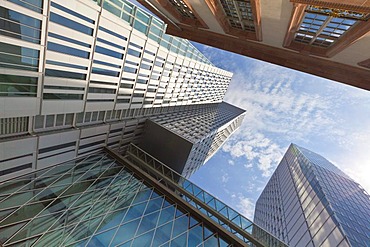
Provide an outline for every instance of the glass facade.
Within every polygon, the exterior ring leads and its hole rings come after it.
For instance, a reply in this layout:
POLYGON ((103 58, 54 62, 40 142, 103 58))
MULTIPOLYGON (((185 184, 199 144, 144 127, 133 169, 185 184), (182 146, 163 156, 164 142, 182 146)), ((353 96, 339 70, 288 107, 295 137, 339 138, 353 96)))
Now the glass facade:
MULTIPOLYGON (((155 178, 155 173, 149 171, 153 160, 145 159, 147 163, 135 168, 129 163, 147 156, 143 152, 138 156, 133 155, 134 145, 129 155, 117 160, 105 152, 101 152, 32 173, 0 183, 0 227, 1 237, 0 242, 2 246, 139 246, 239 246, 232 236, 241 238, 246 244, 252 243, 241 235, 254 239, 247 232, 251 232, 255 225, 215 198, 188 181, 182 179, 178 192, 176 188, 176 183, 163 183, 171 192, 163 193, 163 188, 155 182, 151 182, 142 172, 155 178), (222 223, 218 218, 212 224, 206 217, 217 218, 210 214, 214 211, 199 206, 204 203, 223 215, 226 220, 222 223), (245 230, 245 234, 236 234, 232 228, 234 224, 245 230), (216 229, 215 224, 228 230, 229 234, 216 229), (181 189, 188 191, 190 196, 178 194, 181 189), (201 203, 196 204, 199 199, 201 203)), ((159 171, 167 171, 161 175, 164 182, 167 178, 179 175, 169 173, 169 168, 161 168, 161 164, 155 163, 159 171)), ((264 239, 274 238, 265 233, 264 239)), ((279 241, 275 240, 275 246, 285 246, 278 245, 279 241)))
POLYGON ((255 222, 290 245, 295 246, 369 246, 370 242, 369 232, 370 212, 370 198, 360 185, 351 179, 326 159, 316 153, 292 144, 269 181, 256 204, 255 222))

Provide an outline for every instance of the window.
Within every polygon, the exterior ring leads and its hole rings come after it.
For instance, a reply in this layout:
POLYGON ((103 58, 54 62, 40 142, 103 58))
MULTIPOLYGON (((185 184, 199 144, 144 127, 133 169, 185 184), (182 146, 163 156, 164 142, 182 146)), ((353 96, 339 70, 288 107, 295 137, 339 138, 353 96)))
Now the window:
POLYGON ((115 102, 120 103, 129 103, 130 101, 130 99, 117 99, 117 101, 115 102))
POLYGON ((51 12, 50 15, 50 21, 54 22, 61 25, 72 29, 86 34, 92 36, 93 32, 93 29, 88 27, 84 25, 74 21, 55 13, 51 12))
POLYGON ((105 44, 112 46, 119 49, 124 50, 124 47, 119 45, 106 40, 101 38, 97 38, 97 42, 98 41, 105 44))
POLYGON ((45 71, 45 75, 48 76, 57 77, 68 78, 75 79, 86 80, 86 74, 78 73, 74 72, 70 72, 58 70, 52 69, 46 69, 45 71))
POLYGON ((103 31, 116 37, 117 37, 126 41, 127 39, 127 38, 119 34, 117 34, 117 33, 105 28, 101 26, 99 26, 99 30, 103 31))
POLYGON ((196 19, 195 15, 194 14, 184 1, 178 0, 169 0, 169 1, 172 5, 178 12, 179 13, 183 16, 187 18, 196 19))
POLYGON ((137 69, 131 67, 125 66, 123 70, 125 72, 136 74, 137 73, 137 69))
POLYGON ((9 96, 35 97, 37 96, 37 86, 38 78, 36 77, 18 76, 12 75, 0 74, 0 97, 9 96))
POLYGON ((11 37, 39 44, 40 43, 41 29, 40 31, 41 25, 41 21, 37 19, 28 16, 15 11, 0 7, 0 19, 1 17, 0 26, 0 34, 11 37))
POLYGON ((90 53, 82 50, 70 47, 63 45, 58 44, 53 42, 48 42, 47 49, 53 51, 58 52, 74 56, 76 56, 84 58, 89 58, 90 53))
POLYGON ((98 88, 90 87, 88 92, 90 93, 94 93, 109 94, 114 94, 116 93, 116 89, 102 88, 98 88))
POLYGON ((38 70, 39 56, 39 50, 9 44, 0 42, 0 61, 1 67, 18 69, 36 71, 38 70))
POLYGON ((95 24, 95 21, 87 17, 76 12, 65 7, 54 2, 51 2, 51 6, 63 11, 74 16, 86 21, 92 24, 95 24))
POLYGON ((44 93, 43 95, 43 99, 48 100, 82 100, 84 95, 82 94, 71 94, 53 93, 44 93))
POLYGON ((46 60, 46 64, 56 65, 58 66, 62 66, 66 67, 79 69, 86 70, 89 68, 87 67, 86 67, 78 65, 72 64, 61 62, 50 60, 46 60))
POLYGON ((119 77, 120 72, 104 69, 98 68, 97 68, 92 68, 92 73, 97 74, 105 75, 108 76, 119 77))
POLYGON ((7 1, 12 2, 21 6, 37 12, 42 14, 43 0, 9 0, 7 1))
POLYGON ((113 51, 109 49, 101 47, 102 46, 96 46, 95 51, 104 55, 105 55, 113 57, 120 59, 123 59, 123 54, 118 52, 113 51))
MULTIPOLYGON (((321 8, 312 6, 308 5, 310 6, 305 7, 305 12, 302 20, 297 20, 299 25, 292 40, 296 43, 302 43, 300 44, 310 45, 322 48, 328 48, 336 43, 339 38, 346 33, 354 26, 360 22, 364 18, 366 18, 366 14, 358 13, 352 11, 348 12, 343 10, 341 13, 337 9, 335 15, 330 11, 334 10, 327 8, 321 8)), ((288 48, 291 44, 292 46, 295 44, 289 43, 288 48)))
POLYGON ((139 52, 130 48, 128 50, 128 54, 129 54, 136 57, 141 57, 141 52, 139 52))
POLYGON ((57 34, 50 32, 49 31, 48 36, 51 37, 56 38, 62 40, 75 44, 80 45, 84 47, 91 48, 91 45, 74 39, 70 38, 57 34))
POLYGON ((117 68, 121 68, 121 65, 118 65, 102 61, 98 60, 94 60, 93 62, 97 64, 99 64, 112 67, 117 68))

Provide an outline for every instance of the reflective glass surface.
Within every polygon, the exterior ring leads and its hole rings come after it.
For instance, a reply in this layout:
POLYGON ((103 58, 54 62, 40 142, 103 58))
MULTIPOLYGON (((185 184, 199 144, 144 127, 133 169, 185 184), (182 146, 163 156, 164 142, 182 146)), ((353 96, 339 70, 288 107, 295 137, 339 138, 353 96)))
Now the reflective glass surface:
POLYGON ((0 184, 0 228, 1 236, 0 243, 4 246, 118 246, 230 246, 227 242, 205 224, 194 217, 180 206, 151 187, 113 159, 102 153, 87 157, 32 173, 0 184))

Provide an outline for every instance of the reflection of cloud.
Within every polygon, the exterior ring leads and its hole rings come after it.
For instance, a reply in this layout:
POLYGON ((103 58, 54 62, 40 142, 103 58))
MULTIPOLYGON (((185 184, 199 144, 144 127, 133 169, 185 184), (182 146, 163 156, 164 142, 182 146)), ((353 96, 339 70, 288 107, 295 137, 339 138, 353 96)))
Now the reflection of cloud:
POLYGON ((236 207, 240 213, 249 219, 253 220, 254 210, 255 205, 250 198, 248 198, 241 196, 240 198, 239 196, 239 201, 236 207))

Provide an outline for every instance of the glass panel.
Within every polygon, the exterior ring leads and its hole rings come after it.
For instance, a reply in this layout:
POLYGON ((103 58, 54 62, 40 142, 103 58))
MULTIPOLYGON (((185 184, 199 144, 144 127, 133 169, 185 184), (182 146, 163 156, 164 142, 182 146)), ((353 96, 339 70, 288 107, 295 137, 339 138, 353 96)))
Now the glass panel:
POLYGON ((132 221, 121 226, 117 232, 114 239, 112 243, 114 245, 118 245, 116 244, 122 243, 134 237, 136 232, 136 230, 140 222, 140 218, 136 220, 132 221))

